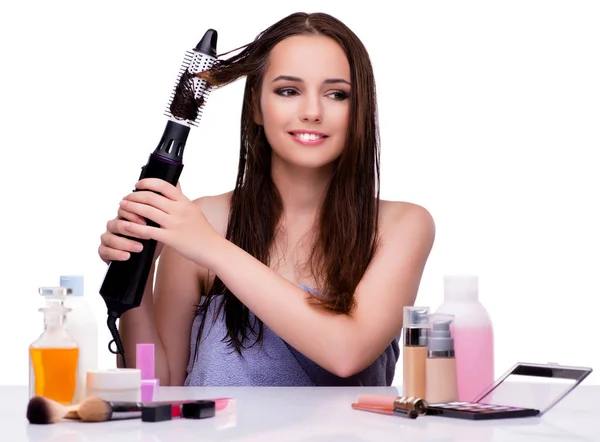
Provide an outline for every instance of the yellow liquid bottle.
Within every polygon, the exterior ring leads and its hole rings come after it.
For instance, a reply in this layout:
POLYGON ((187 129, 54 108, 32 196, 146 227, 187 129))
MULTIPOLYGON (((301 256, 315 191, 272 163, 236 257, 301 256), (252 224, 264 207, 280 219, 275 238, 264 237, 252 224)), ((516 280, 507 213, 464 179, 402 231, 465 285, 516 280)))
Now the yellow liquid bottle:
MULTIPOLYGON (((79 354, 79 349, 76 343, 66 330, 66 321, 67 313, 72 310, 57 303, 39 309, 44 315, 44 330, 38 339, 29 346, 30 372, 30 396, 42 396, 66 405, 72 404, 75 396, 77 381, 77 370, 79 354)), ((66 289, 57 287, 55 288, 41 288, 40 290, 52 290, 56 292, 52 296, 59 297, 63 292, 66 296, 66 289)))

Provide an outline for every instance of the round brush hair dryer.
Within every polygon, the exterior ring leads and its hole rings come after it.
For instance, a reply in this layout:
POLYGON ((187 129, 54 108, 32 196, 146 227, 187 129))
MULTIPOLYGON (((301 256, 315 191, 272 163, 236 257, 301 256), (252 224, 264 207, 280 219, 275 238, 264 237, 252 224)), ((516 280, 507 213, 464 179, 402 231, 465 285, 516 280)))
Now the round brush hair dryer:
MULTIPOLYGON (((139 179, 150 178, 160 178, 176 186, 183 168, 182 158, 190 128, 199 124, 206 101, 212 87, 198 77, 197 73, 210 69, 216 60, 217 31, 209 28, 194 49, 186 53, 165 113, 169 118, 159 143, 142 169, 139 179)), ((127 261, 111 261, 99 292, 106 304, 108 311, 107 325, 113 338, 108 345, 110 353, 121 355, 123 367, 126 367, 125 352, 121 341, 116 323, 123 313, 140 305, 153 261, 156 248, 156 240, 142 240, 134 238, 143 244, 143 250, 138 253, 131 253, 127 261)), ((157 226, 154 222, 147 220, 148 225, 157 226)))

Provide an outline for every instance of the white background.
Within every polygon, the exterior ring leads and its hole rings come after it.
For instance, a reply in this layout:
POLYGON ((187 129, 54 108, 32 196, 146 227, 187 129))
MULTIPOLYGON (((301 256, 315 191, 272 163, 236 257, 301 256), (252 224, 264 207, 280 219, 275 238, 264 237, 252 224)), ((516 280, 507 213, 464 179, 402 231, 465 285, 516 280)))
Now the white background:
MULTIPOLYGON (((107 220, 115 216, 119 200, 133 188, 143 164, 158 142, 167 119, 162 115, 185 52, 193 47, 209 27, 219 31, 219 54, 246 44, 270 24, 295 11, 324 11, 339 17, 359 35, 371 55, 377 81, 382 143, 382 198, 415 202, 429 209, 438 225, 436 242, 423 277, 417 303, 435 308, 442 302, 442 276, 447 273, 479 273, 481 300, 494 319, 497 376, 518 361, 549 362, 600 367, 597 301, 600 289, 599 176, 595 152, 600 142, 600 3, 593 1, 457 1, 371 2, 296 1, 218 2, 169 0, 161 2, 123 1, 86 2, 46 1, 3 2, 0 8, 0 45, 1 205, 2 261, 0 265, 2 298, 0 384, 27 384, 28 346, 42 331, 38 286, 57 285, 61 273, 85 274, 87 296, 98 318, 100 362, 103 367, 114 366, 114 357, 106 350, 105 308, 98 292, 106 270, 96 251, 107 220)), ((241 81, 211 94, 200 127, 193 129, 188 140, 181 184, 189 198, 231 190, 237 170, 239 123, 243 85, 241 81)), ((599 383, 597 371, 587 381, 599 383)))

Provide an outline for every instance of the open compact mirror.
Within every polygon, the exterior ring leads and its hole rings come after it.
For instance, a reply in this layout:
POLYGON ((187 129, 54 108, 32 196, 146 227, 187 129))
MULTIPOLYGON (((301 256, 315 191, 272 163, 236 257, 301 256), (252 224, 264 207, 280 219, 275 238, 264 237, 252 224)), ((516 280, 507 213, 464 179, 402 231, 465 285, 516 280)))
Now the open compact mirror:
POLYGON ((517 363, 484 392, 471 402, 457 402, 429 404, 427 414, 441 416, 477 420, 540 416, 552 408, 577 386, 592 372, 592 368, 563 366, 556 364, 517 363))

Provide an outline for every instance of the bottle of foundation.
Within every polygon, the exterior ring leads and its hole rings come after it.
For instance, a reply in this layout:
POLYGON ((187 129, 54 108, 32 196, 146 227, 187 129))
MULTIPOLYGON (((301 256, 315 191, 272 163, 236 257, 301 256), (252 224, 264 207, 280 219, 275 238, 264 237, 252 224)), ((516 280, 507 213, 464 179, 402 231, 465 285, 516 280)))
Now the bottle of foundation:
MULTIPOLYGON (((29 389, 30 397, 37 395, 51 399, 64 405, 69 405, 73 403, 75 397, 77 380, 77 370, 79 355, 79 349, 76 342, 68 333, 66 327, 66 318, 71 309, 57 303, 38 310, 44 314, 44 331, 29 347, 30 376, 29 389)), ((41 287, 38 292, 42 295, 58 299, 65 299, 68 289, 61 287, 41 287)))
POLYGON ((429 311, 429 307, 404 307, 403 316, 403 396, 410 397, 424 398, 426 393, 426 369, 427 347, 427 332, 429 325, 428 319, 429 311))
POLYGON ((427 344, 426 375, 426 391, 425 400, 432 404, 439 403, 454 402, 458 400, 457 377, 457 372, 453 338, 451 336, 451 324, 454 319, 452 315, 438 314, 430 315, 430 326, 427 344))

